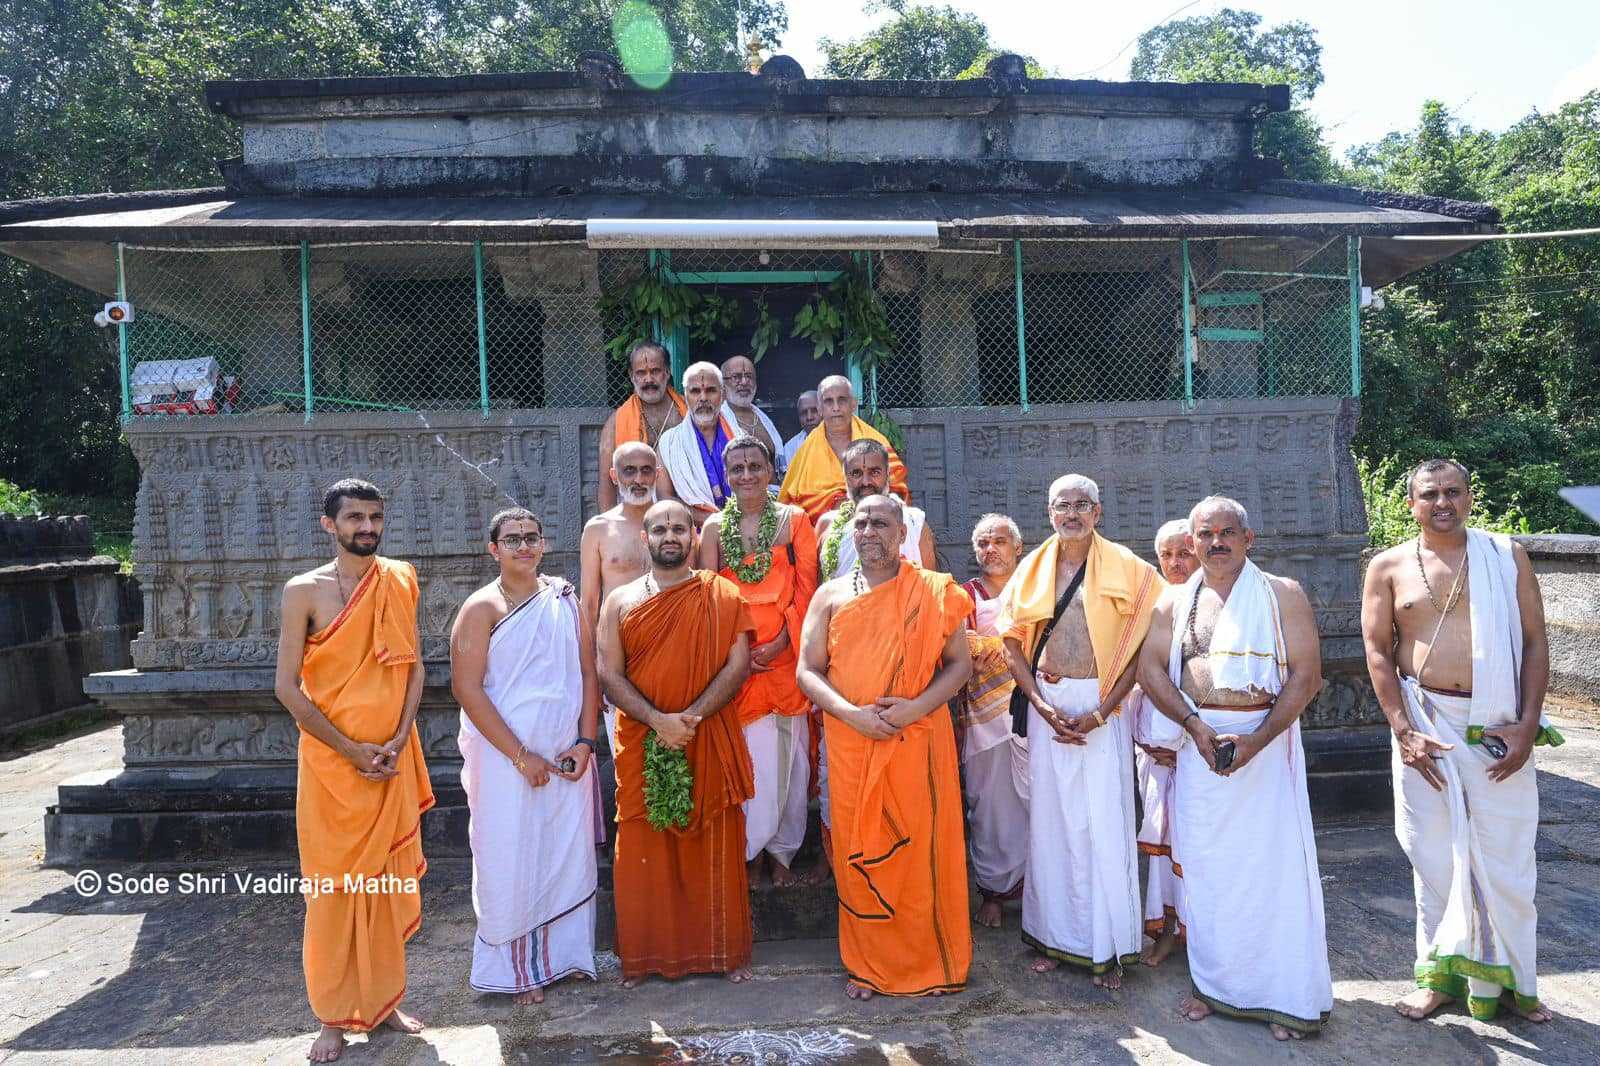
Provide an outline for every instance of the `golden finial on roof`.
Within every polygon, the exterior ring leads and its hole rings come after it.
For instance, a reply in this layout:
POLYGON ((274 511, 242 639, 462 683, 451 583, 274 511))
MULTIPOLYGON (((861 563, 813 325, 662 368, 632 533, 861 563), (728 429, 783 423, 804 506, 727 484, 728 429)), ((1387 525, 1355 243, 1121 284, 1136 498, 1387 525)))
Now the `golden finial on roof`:
POLYGON ((759 74, 763 63, 761 53, 765 46, 760 37, 753 34, 746 43, 745 48, 748 54, 747 65, 747 71, 751 74, 759 74))

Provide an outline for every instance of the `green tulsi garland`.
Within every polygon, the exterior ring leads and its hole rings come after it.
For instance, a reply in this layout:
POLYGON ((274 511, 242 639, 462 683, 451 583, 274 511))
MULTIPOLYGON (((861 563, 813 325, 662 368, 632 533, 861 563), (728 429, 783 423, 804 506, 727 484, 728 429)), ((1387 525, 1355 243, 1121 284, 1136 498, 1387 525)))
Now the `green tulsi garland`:
POLYGON ((647 819, 651 827, 661 832, 674 827, 681 829, 688 827, 693 809, 693 776, 685 751, 667 748, 658 741, 655 732, 646 736, 644 756, 644 791, 647 819))
POLYGON ((822 556, 822 567, 821 580, 830 580, 834 575, 837 568, 840 544, 849 528, 856 505, 854 500, 846 499, 838 509, 824 544, 822 556))
POLYGON ((736 496, 730 496, 724 505, 721 516, 720 543, 724 562, 741 582, 748 585, 758 584, 768 575, 772 562, 772 549, 778 535, 779 512, 777 503, 768 494, 760 516, 752 562, 745 565, 741 526, 742 514, 736 496))

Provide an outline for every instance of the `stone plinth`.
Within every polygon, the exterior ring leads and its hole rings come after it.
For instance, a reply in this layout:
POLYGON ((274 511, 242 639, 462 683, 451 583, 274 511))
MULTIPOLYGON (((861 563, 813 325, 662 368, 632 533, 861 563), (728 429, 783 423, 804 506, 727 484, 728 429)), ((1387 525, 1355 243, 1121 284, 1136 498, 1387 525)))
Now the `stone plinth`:
POLYGON ((1577 535, 1529 535, 1514 538, 1528 551, 1542 595, 1550 647, 1551 674, 1549 691, 1551 704, 1600 709, 1600 537, 1577 535))

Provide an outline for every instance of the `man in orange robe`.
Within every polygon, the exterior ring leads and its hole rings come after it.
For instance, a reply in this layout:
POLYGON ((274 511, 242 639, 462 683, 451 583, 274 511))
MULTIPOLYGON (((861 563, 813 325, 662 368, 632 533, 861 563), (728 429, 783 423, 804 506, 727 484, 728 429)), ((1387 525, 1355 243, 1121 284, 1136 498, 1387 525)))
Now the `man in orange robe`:
POLYGON ((842 959, 848 974, 847 994, 860 1000, 878 992, 896 995, 937 995, 961 990, 966 981, 972 953, 957 747, 947 703, 962 688, 972 668, 963 622, 974 606, 970 596, 948 575, 924 570, 898 557, 905 529, 900 502, 889 496, 869 496, 858 503, 853 520, 860 569, 822 585, 814 598, 803 629, 799 684, 825 714, 842 959))
POLYGON ((842 460, 843 454, 853 440, 865 438, 876 440, 888 451, 890 466, 889 490, 909 504, 910 500, 906 469, 886 437, 856 414, 857 402, 849 379, 841 376, 832 376, 823 380, 818 389, 822 421, 807 437, 794 454, 779 492, 780 502, 797 504, 804 509, 814 525, 845 499, 847 489, 842 460))
POLYGON ((635 344, 628 357, 629 375, 634 393, 610 416, 602 427, 597 448, 599 479, 598 490, 599 512, 608 511, 617 504, 617 486, 605 473, 612 469, 613 453, 619 445, 638 440, 657 450, 662 432, 683 422, 687 410, 685 400, 670 384, 670 358, 665 348, 652 340, 635 344))
POLYGON ((765 441, 753 436, 738 436, 727 446, 723 458, 733 500, 724 509, 708 517, 702 531, 699 564, 734 582, 751 610, 755 626, 751 674, 731 705, 744 731, 753 764, 756 792, 746 806, 746 855, 752 884, 759 881, 766 858, 770 858, 774 885, 794 884, 790 866, 804 839, 807 822, 810 778, 809 700, 799 689, 795 676, 802 624, 817 583, 817 540, 809 519, 799 507, 777 503, 768 492, 773 474, 773 457, 765 441), (738 559, 726 557, 722 540, 738 537, 738 559))
POLYGON ((335 561, 292 579, 284 585, 275 693, 300 726, 296 820, 307 906, 303 953, 308 999, 323 1027, 308 1056, 314 1062, 334 1061, 343 1051, 345 1030, 365 1032, 382 1023, 407 1033, 420 1032, 422 1024, 397 1009, 406 986, 405 943, 421 925, 419 881, 427 866, 421 850, 421 815, 435 803, 414 724, 424 685, 416 618, 418 585, 412 565, 376 556, 383 525, 383 499, 370 483, 348 478, 328 488, 321 523, 338 545, 335 561))
POLYGON ((735 584, 712 573, 689 569, 695 533, 689 508, 676 499, 655 503, 644 516, 644 535, 652 566, 642 577, 617 588, 605 599, 599 624, 599 676, 607 696, 623 714, 616 729, 617 835, 612 878, 617 912, 616 945, 625 986, 631 988, 651 973, 674 979, 692 973, 725 973, 733 982, 748 979, 752 934, 745 861, 743 804, 755 793, 752 767, 738 719, 725 709, 749 673, 752 620, 735 584), (647 794, 646 768, 672 760, 671 752, 683 752, 692 779, 690 808, 675 820, 647 794))

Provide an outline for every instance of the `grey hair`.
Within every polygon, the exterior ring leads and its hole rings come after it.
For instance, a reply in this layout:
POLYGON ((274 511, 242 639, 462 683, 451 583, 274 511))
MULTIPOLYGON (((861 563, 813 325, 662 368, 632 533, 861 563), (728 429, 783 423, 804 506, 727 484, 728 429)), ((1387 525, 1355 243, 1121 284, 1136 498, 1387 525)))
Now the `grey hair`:
POLYGON ((1023 539, 1018 525, 1010 516, 995 512, 983 514, 974 527, 972 535, 973 549, 977 551, 977 540, 978 534, 986 525, 997 524, 1004 527, 1019 548, 1023 545, 1023 539))
POLYGON ((684 370, 682 381, 686 384, 691 377, 704 374, 713 376, 720 391, 725 388, 722 370, 717 365, 710 362, 703 361, 692 364, 684 370))
POLYGON ((891 502, 896 512, 899 522, 903 527, 906 523, 906 508, 904 503, 895 495, 891 491, 867 497, 856 505, 856 510, 858 514, 865 499, 881 498, 891 502))
POLYGON ((1187 518, 1172 519, 1165 523, 1158 529, 1153 542, 1155 551, 1159 554, 1162 544, 1167 540, 1175 536, 1190 535, 1190 524, 1187 518))
POLYGON ((830 387, 834 382, 842 383, 846 386, 853 398, 856 397, 855 389, 853 384, 848 377, 841 375, 831 375, 821 380, 817 390, 819 394, 824 389, 830 387))
POLYGON ((1206 497, 1193 506, 1189 515, 1188 522, 1191 530, 1196 526, 1196 517, 1208 510, 1219 509, 1229 511, 1237 517, 1245 530, 1251 529, 1246 508, 1235 499, 1220 495, 1212 495, 1206 497))
POLYGON ((1052 499, 1058 492, 1075 489, 1084 493, 1094 503, 1098 505, 1101 501, 1099 486, 1091 479, 1083 475, 1074 473, 1061 476, 1050 485, 1048 497, 1052 499))

